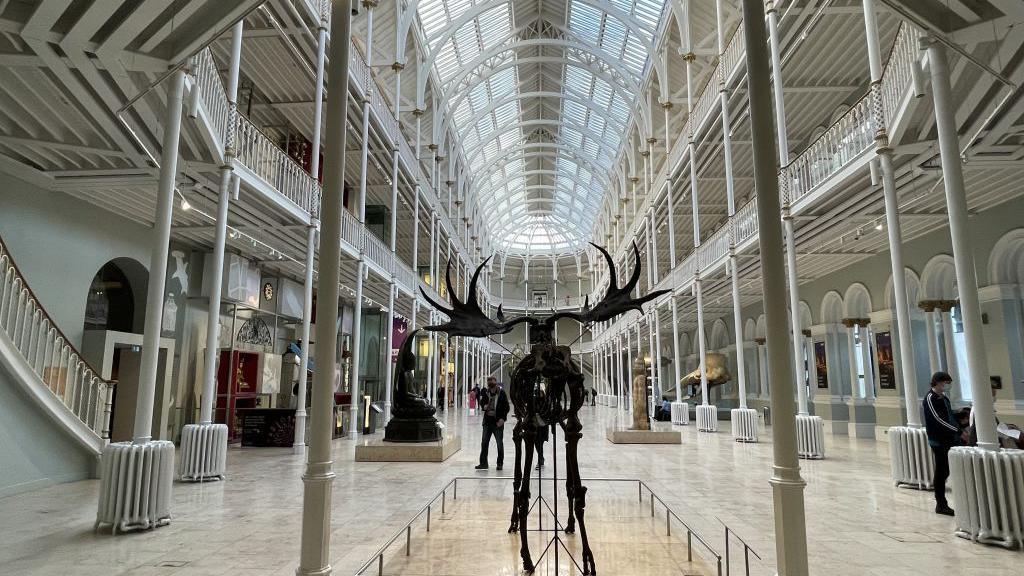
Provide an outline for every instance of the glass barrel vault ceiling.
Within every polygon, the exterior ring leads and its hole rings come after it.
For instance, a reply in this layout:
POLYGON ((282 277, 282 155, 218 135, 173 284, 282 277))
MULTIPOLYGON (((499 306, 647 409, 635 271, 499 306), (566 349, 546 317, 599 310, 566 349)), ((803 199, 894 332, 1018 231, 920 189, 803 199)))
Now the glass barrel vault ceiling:
POLYGON ((469 168, 470 193, 477 196, 485 225, 497 249, 510 253, 566 253, 581 250, 592 237, 604 196, 618 178, 615 167, 640 99, 636 97, 650 69, 647 46, 656 45, 656 36, 665 6, 664 0, 538 0, 496 2, 485 0, 419 0, 417 11, 430 52, 436 54, 434 65, 452 121, 451 127, 469 168))

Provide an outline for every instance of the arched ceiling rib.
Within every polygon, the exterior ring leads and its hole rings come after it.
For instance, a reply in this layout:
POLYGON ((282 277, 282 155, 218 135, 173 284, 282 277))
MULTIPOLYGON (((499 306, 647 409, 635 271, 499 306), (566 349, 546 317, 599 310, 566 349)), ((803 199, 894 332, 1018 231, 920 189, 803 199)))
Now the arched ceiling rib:
MULTIPOLYGON (((664 0, 586 0, 550 1, 421 0, 411 3, 428 44, 424 60, 439 81, 449 119, 435 121, 434 134, 451 131, 467 168, 469 200, 476 203, 495 248, 506 253, 563 253, 581 250, 590 239, 604 200, 619 179, 617 165, 634 129, 643 134, 651 128, 647 99, 637 97, 653 68, 661 73, 660 54, 649 52, 658 42, 657 31, 666 9, 664 0)), ((417 76, 420 86, 427 75, 424 68, 417 76)))

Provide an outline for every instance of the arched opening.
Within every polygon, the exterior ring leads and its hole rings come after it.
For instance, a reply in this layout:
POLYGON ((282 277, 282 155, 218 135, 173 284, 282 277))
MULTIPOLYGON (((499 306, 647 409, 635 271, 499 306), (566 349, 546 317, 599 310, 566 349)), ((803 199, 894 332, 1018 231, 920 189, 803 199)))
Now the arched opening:
POLYGON ((129 258, 118 258, 108 262, 101 267, 92 280, 87 297, 84 322, 84 330, 102 330, 141 333, 144 321, 145 309, 144 305, 148 282, 148 271, 138 262, 129 258))
POLYGON ((84 335, 85 353, 95 365, 102 367, 105 376, 119 383, 114 389, 112 400, 111 441, 131 440, 133 430, 141 353, 141 338, 137 335, 143 332, 145 320, 145 305, 149 277, 148 270, 139 262, 130 258, 116 258, 105 263, 96 273, 88 290, 84 322, 84 335))

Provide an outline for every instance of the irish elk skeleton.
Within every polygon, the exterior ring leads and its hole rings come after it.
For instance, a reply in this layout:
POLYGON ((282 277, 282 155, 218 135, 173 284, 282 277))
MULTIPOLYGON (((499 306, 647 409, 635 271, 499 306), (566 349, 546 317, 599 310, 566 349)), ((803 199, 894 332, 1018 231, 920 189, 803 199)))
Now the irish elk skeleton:
POLYGON ((520 533, 522 565, 527 573, 533 573, 534 567, 528 544, 525 522, 531 499, 529 481, 524 482, 523 471, 532 470, 535 450, 543 447, 536 444, 538 433, 548 426, 558 425, 562 428, 566 446, 566 490, 569 503, 569 515, 565 528, 566 533, 574 533, 577 521, 580 529, 584 574, 597 574, 594 559, 587 537, 584 519, 586 487, 581 483, 577 448, 583 429, 578 413, 584 402, 584 378, 580 365, 573 360, 570 346, 559 345, 554 338, 554 327, 559 319, 572 319, 586 326, 611 319, 630 310, 642 311, 642 305, 669 291, 662 290, 637 298, 631 297, 641 275, 639 251, 634 243, 633 250, 637 264, 627 283, 619 289, 614 261, 604 248, 593 245, 604 257, 609 269, 609 286, 604 298, 593 306, 589 306, 589 296, 580 312, 558 312, 545 317, 522 317, 506 319, 499 304, 495 319, 488 318, 477 301, 477 282, 487 260, 479 266, 472 277, 465 302, 460 301, 450 279, 450 263, 445 277, 452 304, 450 308, 435 301, 423 291, 423 296, 437 309, 449 317, 446 323, 425 327, 430 331, 444 332, 450 336, 483 337, 509 333, 518 323, 528 324, 531 350, 513 369, 508 393, 516 419, 512 435, 515 447, 514 500, 509 531, 520 533))

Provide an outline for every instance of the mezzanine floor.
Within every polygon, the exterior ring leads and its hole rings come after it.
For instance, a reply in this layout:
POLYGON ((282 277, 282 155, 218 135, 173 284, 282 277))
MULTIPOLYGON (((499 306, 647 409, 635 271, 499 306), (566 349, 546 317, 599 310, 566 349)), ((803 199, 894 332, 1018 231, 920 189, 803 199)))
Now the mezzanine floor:
MULTIPOLYGON (((297 564, 302 492, 303 459, 284 449, 230 449, 227 482, 174 485, 173 523, 157 530, 114 537, 92 532, 99 481, 93 480, 55 486, 0 500, 0 575, 65 574, 87 576, 139 575, 292 575, 297 564)), ((952 535, 952 520, 933 514, 931 494, 891 487, 889 479, 887 444, 829 436, 827 460, 804 462, 811 573, 835 576, 1012 576, 1024 565, 1023 553, 976 545, 952 535)), ((684 518, 721 550, 723 532, 716 517, 740 533, 768 562, 753 566, 752 574, 774 574, 770 488, 767 482, 771 458, 771 444, 735 444, 727 431, 702 435, 692 426, 683 428, 683 446, 615 446, 604 440, 603 427, 615 418, 610 408, 585 408, 581 463, 583 477, 642 478, 684 518)), ((442 464, 354 463, 352 441, 335 440, 336 473, 332 540, 335 574, 350 575, 455 475, 473 475, 479 437, 478 417, 458 418, 449 413, 448 424, 463 433, 463 450, 442 464)), ((466 535, 465 550, 480 552, 510 536, 503 532, 466 535)), ((487 471, 490 475, 510 474, 512 447, 508 441, 505 472, 487 471)), ((515 561, 507 563, 513 575, 515 561)))

